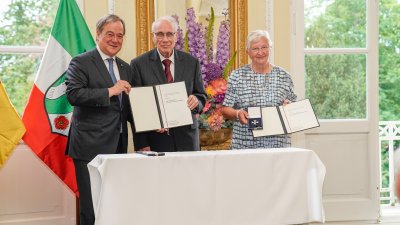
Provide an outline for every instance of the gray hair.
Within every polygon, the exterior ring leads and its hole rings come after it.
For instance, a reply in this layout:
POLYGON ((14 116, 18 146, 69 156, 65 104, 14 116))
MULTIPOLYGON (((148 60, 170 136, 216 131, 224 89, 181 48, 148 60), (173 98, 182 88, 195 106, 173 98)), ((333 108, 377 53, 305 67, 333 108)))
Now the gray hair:
POLYGON ((173 32, 177 32, 178 28, 178 24, 176 20, 176 19, 171 16, 164 16, 159 18, 152 23, 152 32, 154 33, 157 28, 159 27, 161 22, 168 22, 172 25, 173 31, 173 32))
POLYGON ((256 30, 252 31, 248 34, 246 42, 246 49, 249 50, 250 48, 250 44, 255 41, 257 41, 262 38, 265 38, 267 41, 269 45, 269 47, 272 47, 273 44, 270 38, 268 31, 264 30, 256 30))
POLYGON ((102 32, 105 25, 114 22, 118 22, 118 21, 122 23, 123 27, 123 33, 125 36, 125 24, 123 20, 118 16, 113 14, 109 14, 100 18, 96 24, 96 31, 100 33, 102 32))

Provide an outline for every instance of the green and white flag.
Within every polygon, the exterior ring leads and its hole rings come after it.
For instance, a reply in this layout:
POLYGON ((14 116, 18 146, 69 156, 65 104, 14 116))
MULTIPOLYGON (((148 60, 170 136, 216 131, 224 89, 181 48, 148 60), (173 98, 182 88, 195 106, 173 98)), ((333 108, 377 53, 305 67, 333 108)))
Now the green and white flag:
POLYGON ((77 193, 77 189, 73 161, 64 154, 67 142, 67 136, 69 131, 73 108, 68 102, 65 94, 66 86, 64 81, 67 68, 72 58, 79 54, 92 49, 95 47, 95 43, 82 15, 79 8, 74 0, 60 0, 60 2, 57 13, 42 61, 37 74, 23 117, 23 121, 26 128, 26 132, 23 139, 36 154, 58 175, 71 190, 77 193))

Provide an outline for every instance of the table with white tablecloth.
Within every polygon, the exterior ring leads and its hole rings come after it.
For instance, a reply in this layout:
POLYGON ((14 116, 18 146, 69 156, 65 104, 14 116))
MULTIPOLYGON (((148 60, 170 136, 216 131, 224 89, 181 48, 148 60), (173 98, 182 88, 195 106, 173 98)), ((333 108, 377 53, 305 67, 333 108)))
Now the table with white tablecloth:
POLYGON ((315 221, 324 222, 324 212, 322 202, 322 190, 325 173, 325 167, 315 153, 310 150, 295 148, 277 149, 237 150, 215 151, 183 152, 168 153, 164 156, 151 157, 133 153, 122 155, 99 155, 88 164, 91 180, 93 201, 97 225, 253 225, 297 224, 315 221))

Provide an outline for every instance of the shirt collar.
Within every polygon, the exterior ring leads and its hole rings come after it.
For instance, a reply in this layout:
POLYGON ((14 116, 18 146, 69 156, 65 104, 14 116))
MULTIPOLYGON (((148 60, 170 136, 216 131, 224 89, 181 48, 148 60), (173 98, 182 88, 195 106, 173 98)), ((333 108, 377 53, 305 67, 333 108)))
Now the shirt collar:
MULTIPOLYGON (((168 58, 172 63, 173 65, 174 63, 174 48, 173 51, 170 57, 168 58)), ((163 56, 161 54, 158 49, 157 47, 157 51, 159 55, 161 62, 165 59, 168 59, 166 58, 163 56)))
POLYGON ((101 50, 97 44, 96 47, 100 55, 103 60, 104 61, 108 59, 109 58, 113 58, 115 62, 116 57, 115 56, 111 57, 107 55, 103 52, 101 50))

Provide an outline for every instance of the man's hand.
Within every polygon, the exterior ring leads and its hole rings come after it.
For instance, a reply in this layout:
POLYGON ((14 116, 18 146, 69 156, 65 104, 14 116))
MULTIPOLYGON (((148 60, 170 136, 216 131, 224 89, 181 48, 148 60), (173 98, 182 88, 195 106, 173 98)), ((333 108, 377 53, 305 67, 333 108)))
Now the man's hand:
POLYGON ((151 151, 151 150, 150 146, 146 146, 148 147, 141 148, 135 151, 151 151))
POLYGON ((109 97, 115 96, 121 94, 123 92, 127 93, 128 95, 131 89, 131 85, 127 81, 123 80, 118 80, 113 87, 109 88, 108 89, 109 93, 109 97))
POLYGON ((191 110, 195 109, 199 104, 197 97, 193 96, 195 95, 191 95, 188 97, 187 104, 190 109, 191 110))
POLYGON ((157 129, 156 132, 161 133, 167 132, 168 134, 169 130, 168 128, 160 128, 162 129, 157 129))

